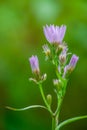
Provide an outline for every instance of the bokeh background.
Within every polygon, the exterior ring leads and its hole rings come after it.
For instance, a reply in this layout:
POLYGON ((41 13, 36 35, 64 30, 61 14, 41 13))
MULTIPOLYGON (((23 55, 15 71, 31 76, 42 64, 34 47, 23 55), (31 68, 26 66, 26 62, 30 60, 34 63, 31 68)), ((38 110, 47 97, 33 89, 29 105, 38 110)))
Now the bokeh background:
MULTIPOLYGON (((62 107, 60 115, 60 122, 68 118, 76 116, 83 115, 87 114, 87 0, 0 0, 0 130, 51 130, 51 118, 48 112, 44 110, 40 109, 36 109, 19 112, 16 112, 5 109, 5 106, 10 106, 20 108, 35 104, 40 104, 44 105, 43 101, 40 94, 38 87, 34 83, 30 83, 28 79, 32 76, 32 74, 29 63, 28 58, 33 54, 37 54, 39 58, 41 72, 44 73, 46 72, 48 76, 48 80, 44 84, 44 91, 46 95, 50 93, 53 95, 53 110, 55 110, 56 104, 56 98, 52 90, 52 78, 55 77, 52 65, 44 60, 44 55, 42 51, 42 45, 47 42, 44 36, 43 31, 43 26, 47 24, 49 25, 52 24, 59 25, 63 24, 67 25, 67 29, 66 34, 64 40, 68 43, 70 51, 77 54, 80 58, 77 67, 74 72, 71 76, 68 84, 67 91, 62 107)), ((61 130, 87 130, 87 120, 82 120, 62 128, 61 130)))

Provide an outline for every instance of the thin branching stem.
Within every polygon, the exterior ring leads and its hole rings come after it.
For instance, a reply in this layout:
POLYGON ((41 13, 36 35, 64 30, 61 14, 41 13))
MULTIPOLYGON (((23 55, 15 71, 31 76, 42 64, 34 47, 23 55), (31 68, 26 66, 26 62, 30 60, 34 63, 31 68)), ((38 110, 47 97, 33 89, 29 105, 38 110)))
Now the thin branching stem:
POLYGON ((53 115, 53 113, 45 97, 45 95, 43 91, 42 84, 39 84, 40 91, 44 102, 47 108, 51 115, 53 115))

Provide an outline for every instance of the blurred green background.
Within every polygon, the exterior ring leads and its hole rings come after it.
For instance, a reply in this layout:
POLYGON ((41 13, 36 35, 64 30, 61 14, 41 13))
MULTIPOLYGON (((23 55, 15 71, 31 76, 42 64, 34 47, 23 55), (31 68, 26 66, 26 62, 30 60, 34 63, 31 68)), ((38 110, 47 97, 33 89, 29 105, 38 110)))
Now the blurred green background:
MULTIPOLYGON (((45 94, 51 93, 53 96, 53 110, 55 110, 56 104, 56 98, 52 90, 52 79, 55 75, 53 70, 53 66, 48 62, 44 62, 44 55, 42 52, 42 45, 47 42, 44 36, 43 31, 43 25, 50 24, 60 25, 63 24, 67 25, 67 29, 66 34, 64 40, 68 43, 70 51, 77 54, 80 58, 77 67, 74 72, 71 76, 68 84, 67 91, 62 107, 60 117, 60 121, 61 121, 70 117, 87 114, 87 0, 28 0, 0 0, 0 130, 51 130, 51 118, 48 112, 44 110, 40 109, 36 109, 20 112, 16 112, 5 109, 5 106, 10 106, 20 108, 35 104, 40 104, 44 105, 43 101, 40 94, 38 87, 33 83, 29 83, 29 79, 32 75, 28 59, 32 54, 37 54, 39 58, 40 66, 42 73, 46 72, 48 76, 48 80, 44 84, 44 90, 45 94)), ((83 120, 69 125, 60 130, 87 130, 87 120, 83 120)))

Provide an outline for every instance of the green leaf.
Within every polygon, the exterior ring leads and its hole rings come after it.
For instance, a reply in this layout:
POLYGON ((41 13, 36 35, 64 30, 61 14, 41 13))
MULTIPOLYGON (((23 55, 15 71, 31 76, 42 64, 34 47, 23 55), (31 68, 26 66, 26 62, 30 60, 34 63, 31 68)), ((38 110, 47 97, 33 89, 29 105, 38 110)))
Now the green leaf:
POLYGON ((83 115, 85 116, 81 116, 68 119, 64 121, 57 126, 56 130, 58 130, 62 127, 73 122, 83 119, 86 119, 87 117, 87 115, 83 115))
POLYGON ((24 107, 26 108, 21 108, 19 109, 7 106, 6 107, 7 109, 15 111, 22 111, 34 108, 42 108, 47 110, 48 109, 44 106, 38 105, 31 105, 33 106, 24 107))

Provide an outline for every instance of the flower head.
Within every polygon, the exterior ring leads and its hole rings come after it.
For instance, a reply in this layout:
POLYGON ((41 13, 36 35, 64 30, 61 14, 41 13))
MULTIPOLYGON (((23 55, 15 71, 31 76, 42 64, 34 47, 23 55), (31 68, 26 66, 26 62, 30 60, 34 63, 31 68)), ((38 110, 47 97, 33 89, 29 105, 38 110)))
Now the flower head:
POLYGON ((45 26, 44 26, 43 30, 44 28, 44 32, 45 36, 49 43, 55 44, 53 43, 55 43, 59 44, 63 42, 62 41, 64 37, 66 29, 66 28, 67 27, 62 25, 61 27, 52 25, 49 26, 47 25, 45 26))
POLYGON ((46 44, 42 46, 43 50, 47 57, 48 56, 50 55, 50 49, 47 44, 46 44))
POLYGON ((64 77, 72 72, 76 66, 76 65, 78 61, 79 57, 74 54, 73 54, 68 65, 65 66, 64 71, 64 76, 63 74, 64 77))
POLYGON ((60 54, 59 57, 60 62, 63 64, 66 62, 67 53, 68 49, 69 48, 65 47, 64 48, 60 54))
POLYGON ((29 60, 31 67, 33 73, 39 74, 40 70, 39 71, 39 66, 38 57, 36 56, 31 56, 33 57, 29 58, 29 60))
POLYGON ((76 65, 79 58, 79 57, 74 54, 74 56, 73 54, 69 63, 69 67, 72 69, 74 69, 76 65))
POLYGON ((53 82, 54 87, 55 86, 58 93, 59 93, 59 92, 62 88, 62 83, 60 79, 54 79, 53 82))

